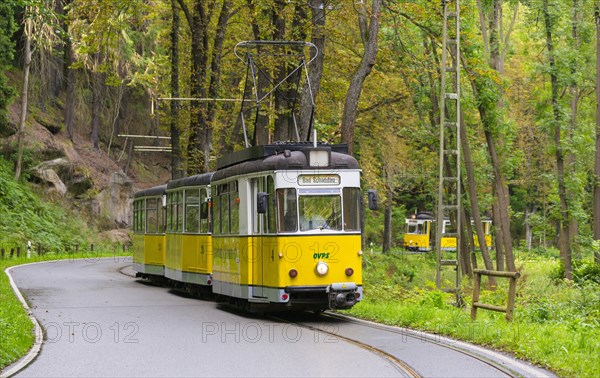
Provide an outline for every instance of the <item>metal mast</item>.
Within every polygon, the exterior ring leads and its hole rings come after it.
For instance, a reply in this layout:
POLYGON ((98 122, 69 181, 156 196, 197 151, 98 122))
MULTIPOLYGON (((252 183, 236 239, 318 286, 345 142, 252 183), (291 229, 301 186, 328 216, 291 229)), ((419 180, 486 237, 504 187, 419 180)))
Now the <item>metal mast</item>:
POLYGON ((457 305, 461 305, 460 282, 461 278, 460 269, 462 227, 461 222, 461 189, 460 162, 461 158, 460 141, 460 14, 459 0, 442 0, 443 14, 442 54, 441 71, 439 172, 436 244, 437 260, 436 284, 439 289, 456 294, 457 305), (455 287, 444 286, 443 274, 448 266, 455 271, 455 287), (456 242, 456 255, 451 255, 454 246, 442 245, 442 238, 453 238, 456 242), (444 220, 449 220, 451 224, 444 227, 444 220))

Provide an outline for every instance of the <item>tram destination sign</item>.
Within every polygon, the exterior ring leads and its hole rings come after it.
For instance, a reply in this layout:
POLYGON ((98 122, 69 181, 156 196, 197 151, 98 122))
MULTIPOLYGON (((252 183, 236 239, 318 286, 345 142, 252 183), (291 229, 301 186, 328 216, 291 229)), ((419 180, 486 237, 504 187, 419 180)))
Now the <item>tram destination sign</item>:
POLYGON ((319 175, 302 175, 298 176, 298 184, 301 186, 317 186, 336 185, 340 185, 340 176, 333 174, 325 175, 321 174, 319 175))

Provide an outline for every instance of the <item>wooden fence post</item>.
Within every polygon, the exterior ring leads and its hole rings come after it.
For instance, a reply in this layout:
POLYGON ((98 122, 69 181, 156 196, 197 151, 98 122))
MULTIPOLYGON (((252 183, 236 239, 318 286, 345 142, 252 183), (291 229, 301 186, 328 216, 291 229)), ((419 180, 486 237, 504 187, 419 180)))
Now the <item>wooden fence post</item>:
POLYGON ((517 280, 520 276, 520 273, 516 272, 495 271, 479 269, 474 269, 475 279, 474 285, 473 300, 471 312, 472 321, 476 319, 477 309, 480 308, 487 309, 492 311, 503 312, 506 314, 506 320, 511 321, 513 317, 514 311, 516 291, 516 284, 517 280), (479 302, 479 298, 481 283, 481 277, 482 275, 506 278, 510 279, 509 285, 508 302, 506 308, 498 306, 482 303, 479 302))

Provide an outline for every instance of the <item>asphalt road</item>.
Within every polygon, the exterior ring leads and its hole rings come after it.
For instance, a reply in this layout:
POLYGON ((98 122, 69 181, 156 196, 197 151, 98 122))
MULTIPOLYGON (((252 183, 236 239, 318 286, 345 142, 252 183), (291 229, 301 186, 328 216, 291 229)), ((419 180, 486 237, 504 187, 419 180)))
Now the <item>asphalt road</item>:
MULTIPOLYGON (((455 351, 427 343, 424 339, 335 321, 331 323, 293 317, 293 321, 309 324, 311 328, 267 318, 255 317, 222 307, 213 302, 187 297, 167 288, 150 285, 123 273, 131 272, 130 261, 109 259, 63 261, 29 265, 11 269, 11 275, 44 330, 44 341, 41 352, 33 362, 16 375, 24 377, 77 376, 93 377, 168 376, 338 376, 343 377, 366 376, 402 376, 403 372, 387 359, 378 354, 346 341, 344 337, 362 341, 407 362, 423 376, 450 377, 498 377, 506 375, 487 364, 455 351), (323 332, 334 330, 334 335, 323 332)), ((543 371, 526 369, 524 375, 544 375, 543 371)))

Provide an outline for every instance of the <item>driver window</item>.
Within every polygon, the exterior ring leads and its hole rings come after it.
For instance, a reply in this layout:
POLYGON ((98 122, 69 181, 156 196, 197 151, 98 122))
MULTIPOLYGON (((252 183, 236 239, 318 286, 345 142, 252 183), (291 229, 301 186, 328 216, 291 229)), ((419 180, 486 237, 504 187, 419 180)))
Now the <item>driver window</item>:
POLYGON ((277 189, 278 221, 278 228, 279 232, 293 232, 297 231, 297 204, 296 189, 293 188, 277 189))

